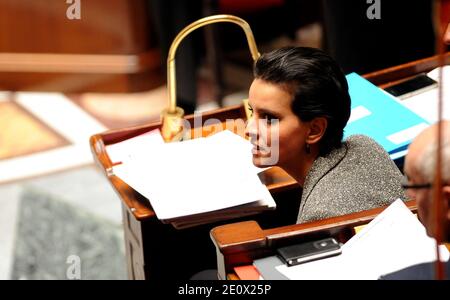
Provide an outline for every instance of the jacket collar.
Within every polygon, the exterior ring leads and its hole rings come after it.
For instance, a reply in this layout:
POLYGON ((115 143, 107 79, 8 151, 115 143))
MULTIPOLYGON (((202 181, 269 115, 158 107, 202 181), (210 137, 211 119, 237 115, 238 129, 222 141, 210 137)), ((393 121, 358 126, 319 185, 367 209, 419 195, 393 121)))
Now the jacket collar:
POLYGON ((307 199, 317 183, 344 158, 347 153, 347 144, 344 142, 341 147, 332 150, 328 155, 324 156, 320 156, 314 161, 312 166, 305 179, 305 182, 303 188, 300 206, 300 213, 304 206, 307 199))

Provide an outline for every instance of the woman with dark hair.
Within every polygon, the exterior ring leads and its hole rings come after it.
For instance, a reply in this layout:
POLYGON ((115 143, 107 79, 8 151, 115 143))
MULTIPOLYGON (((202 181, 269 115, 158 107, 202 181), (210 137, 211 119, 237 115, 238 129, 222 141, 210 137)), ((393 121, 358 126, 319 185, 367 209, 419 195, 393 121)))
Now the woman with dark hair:
POLYGON ((389 204, 398 198, 405 199, 401 184, 402 175, 383 148, 370 138, 362 135, 351 136, 342 142, 343 132, 350 115, 350 99, 346 78, 335 61, 321 50, 302 47, 286 47, 264 54, 257 60, 254 70, 255 78, 249 90, 249 105, 253 115, 247 126, 246 132, 254 146, 253 151, 253 163, 260 167, 276 165, 282 168, 295 179, 303 189, 297 223, 301 223, 359 211, 389 204))

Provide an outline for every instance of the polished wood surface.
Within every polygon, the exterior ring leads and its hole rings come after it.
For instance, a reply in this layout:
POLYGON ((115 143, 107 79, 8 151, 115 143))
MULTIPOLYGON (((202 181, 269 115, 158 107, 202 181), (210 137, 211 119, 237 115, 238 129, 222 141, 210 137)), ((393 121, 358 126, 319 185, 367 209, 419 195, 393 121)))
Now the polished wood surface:
POLYGON ((33 0, 1 0, 0 5, 0 79, 3 89, 12 90, 54 91, 79 93, 84 92, 127 92, 147 90, 162 82, 161 61, 152 28, 147 0, 136 0, 80 1, 81 19, 70 20, 66 14, 70 4, 60 0, 37 1, 33 0))
MULTIPOLYGON (((412 76, 421 73, 425 73, 430 71, 438 67, 439 63, 438 56, 431 57, 412 62, 370 73, 363 76, 368 80, 382 88, 386 88, 395 84, 402 81, 406 80, 412 76)), ((450 64, 450 52, 445 53, 445 63, 446 65, 450 64)))
POLYGON ((77 73, 110 74, 129 74, 142 72, 148 69, 159 67, 159 53, 155 51, 134 55, 78 54, 47 54, 25 53, 0 53, 0 69, 5 72, 34 72, 39 73, 44 71, 47 73, 77 73))
POLYGON ((147 14, 148 16, 146 1, 139 0, 129 1, 120 0, 80 1, 81 15, 79 20, 68 20, 66 13, 70 5, 64 0, 47 0, 43 1, 29 0, 1 0, 0 5, 0 52, 23 53, 64 53, 71 54, 75 53, 84 54, 130 54, 145 51, 149 46, 151 35, 146 30, 147 14))

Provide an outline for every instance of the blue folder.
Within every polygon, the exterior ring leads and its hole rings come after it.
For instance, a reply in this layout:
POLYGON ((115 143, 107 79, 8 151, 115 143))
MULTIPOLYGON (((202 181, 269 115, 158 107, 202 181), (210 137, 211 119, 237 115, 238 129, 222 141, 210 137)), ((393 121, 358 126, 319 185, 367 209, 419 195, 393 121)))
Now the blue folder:
POLYGON ((367 80, 355 73, 351 73, 346 76, 349 87, 349 92, 351 99, 351 103, 352 115, 344 130, 344 138, 354 134, 363 134, 371 137, 375 140, 390 154, 393 159, 403 156, 406 149, 416 135, 430 124, 425 120, 406 107, 396 98, 371 83, 367 80))

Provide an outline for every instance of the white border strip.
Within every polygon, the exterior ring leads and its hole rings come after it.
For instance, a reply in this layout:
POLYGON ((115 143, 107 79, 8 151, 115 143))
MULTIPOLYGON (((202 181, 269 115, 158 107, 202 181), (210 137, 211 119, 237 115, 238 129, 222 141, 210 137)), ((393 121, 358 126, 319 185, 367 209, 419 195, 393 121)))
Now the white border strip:
POLYGON ((102 124, 93 118, 61 93, 17 93, 15 99, 18 103, 54 130, 71 142, 76 144, 84 142, 92 135, 107 130, 102 124))
POLYGON ((2 182, 13 181, 21 179, 59 171, 69 168, 85 165, 93 163, 93 158, 88 145, 73 145, 65 147, 25 156, 9 159, 4 161, 0 161, 0 183, 2 182))
POLYGON ((407 149, 405 150, 404 150, 391 154, 390 157, 392 160, 395 160, 402 157, 406 156, 407 152, 408 154, 408 149, 407 149))
POLYGON ((349 124, 358 120, 366 117, 372 114, 367 108, 361 105, 359 105, 351 110, 351 114, 347 124, 349 124))
POLYGON ((85 112, 64 95, 59 93, 34 93, 20 92, 8 96, 18 104, 38 118, 42 122, 71 142, 72 145, 46 151, 4 160, 0 160, 0 183, 18 180, 23 178, 32 177, 64 170, 70 168, 81 166, 93 163, 93 158, 90 151, 89 140, 90 136, 107 130, 107 128, 85 112))
POLYGON ((397 145, 407 141, 409 141, 416 137, 419 133, 429 126, 429 125, 423 122, 418 124, 390 135, 386 137, 388 140, 397 145))
POLYGON ((20 197, 21 189, 16 185, 6 187, 6 191, 2 189, 2 198, 0 198, 0 275, 0 280, 11 280, 14 256, 14 246, 16 241, 19 206, 20 206, 20 197))
POLYGON ((0 102, 9 102, 11 99, 11 93, 9 92, 0 91, 0 102))

